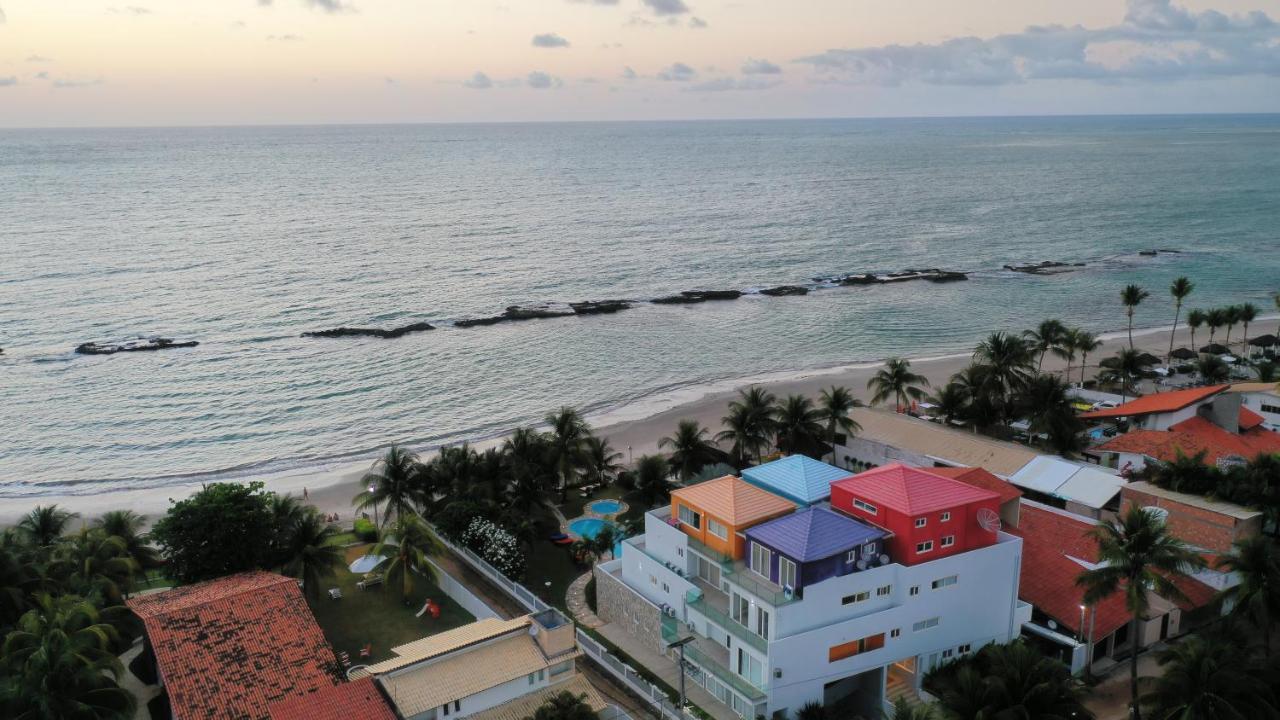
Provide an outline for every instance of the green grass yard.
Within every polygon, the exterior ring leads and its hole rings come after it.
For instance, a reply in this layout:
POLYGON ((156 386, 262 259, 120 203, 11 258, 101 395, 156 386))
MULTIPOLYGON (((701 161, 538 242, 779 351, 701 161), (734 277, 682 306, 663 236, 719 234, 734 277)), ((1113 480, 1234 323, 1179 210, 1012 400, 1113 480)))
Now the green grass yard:
MULTIPOLYGON (((318 597, 308 599, 308 603, 315 617, 335 651, 349 653, 353 664, 376 662, 392 656, 391 648, 420 638, 449 630, 474 621, 474 617, 447 596, 433 583, 421 576, 415 576, 413 593, 409 605, 403 604, 399 589, 378 585, 366 590, 359 589, 356 584, 362 578, 343 568, 338 570, 332 580, 327 581, 318 597), (441 608, 440 618, 434 619, 427 612, 420 618, 413 615, 421 609, 427 598, 433 599, 441 608), (368 643, 372 645, 372 658, 359 659, 359 650, 368 643), (333 586, 341 589, 343 597, 337 600, 331 599, 327 591, 333 586)), ((365 554, 372 545, 362 545, 347 548, 347 563, 365 554)))

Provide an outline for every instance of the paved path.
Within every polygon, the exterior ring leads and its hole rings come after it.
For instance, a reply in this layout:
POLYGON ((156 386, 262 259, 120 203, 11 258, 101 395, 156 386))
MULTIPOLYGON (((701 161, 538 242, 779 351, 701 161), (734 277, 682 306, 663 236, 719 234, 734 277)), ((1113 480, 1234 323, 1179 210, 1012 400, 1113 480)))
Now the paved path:
MULTIPOLYGON (((644 644, 615 624, 607 623, 596 630, 611 642, 673 688, 679 689, 680 684, 680 672, 676 662, 644 644)), ((730 708, 721 703, 703 688, 688 680, 686 684, 686 693, 688 700, 705 710, 716 720, 741 720, 730 708)))
MULTIPOLYGON (((1084 704, 1095 716, 1098 720, 1126 720, 1128 716, 1128 704, 1130 699, 1129 676, 1129 662, 1127 659, 1118 663, 1108 671, 1106 678, 1090 689, 1084 704)), ((1158 653, 1148 649, 1140 654, 1138 665, 1140 690, 1146 680, 1160 675, 1162 671, 1157 662, 1158 653)))
POLYGON ((567 608, 579 625, 587 628, 596 629, 605 624, 591 609, 587 601, 585 590, 586 586, 593 576, 592 572, 588 571, 573 581, 568 588, 565 600, 567 608))
POLYGON ((134 715, 134 720, 150 720, 150 714, 147 705, 153 698, 160 694, 161 690, 158 685, 148 685, 138 678, 128 669, 129 664, 143 651, 143 642, 139 638, 131 648, 118 658, 125 667, 125 671, 121 678, 119 685, 135 697, 137 705, 134 715))

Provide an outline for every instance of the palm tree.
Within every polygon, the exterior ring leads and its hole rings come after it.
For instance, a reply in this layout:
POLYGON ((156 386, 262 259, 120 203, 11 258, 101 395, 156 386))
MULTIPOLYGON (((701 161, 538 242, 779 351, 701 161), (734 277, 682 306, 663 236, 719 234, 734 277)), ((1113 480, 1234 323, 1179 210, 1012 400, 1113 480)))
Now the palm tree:
POLYGON ((1205 321, 1210 331, 1209 343, 1213 343, 1217 329, 1225 325, 1227 321, 1227 315, 1224 309, 1220 308, 1214 308, 1207 311, 1205 321))
POLYGON ((1098 545, 1098 567, 1083 571, 1075 582, 1084 589, 1084 604, 1094 606, 1111 595, 1122 593, 1131 617, 1129 635, 1136 651, 1130 653, 1130 706, 1133 719, 1140 720, 1136 645, 1139 637, 1139 620, 1150 608, 1149 591, 1173 601, 1186 599, 1173 580, 1185 577, 1205 564, 1200 556, 1170 532, 1159 515, 1135 504, 1122 517, 1098 525, 1090 533, 1098 545))
POLYGON ((1067 383, 1055 375, 1040 374, 1030 380, 1018 397, 1019 413, 1029 421, 1029 434, 1033 437, 1043 434, 1048 437, 1050 445, 1059 453, 1064 455, 1079 449, 1078 435, 1083 429, 1083 423, 1077 416, 1068 393, 1067 383))
POLYGON ((432 582, 437 582, 435 567, 428 561, 429 557, 439 556, 442 551, 441 545, 422 519, 415 515, 408 514, 398 516, 394 524, 385 530, 379 542, 371 549, 369 554, 386 558, 379 566, 389 587, 398 587, 402 595, 402 601, 407 604, 413 592, 415 575, 423 576, 432 582))
POLYGON ((543 702, 526 720, 599 720, 598 715, 586 701, 586 694, 575 695, 568 691, 562 691, 543 702))
POLYGON ((1081 386, 1083 387, 1087 365, 1087 357, 1102 347, 1103 343, 1096 335, 1087 331, 1081 330, 1075 334, 1074 341, 1076 350, 1081 353, 1081 386))
POLYGON ((1204 310, 1197 309, 1192 309, 1187 316, 1187 324, 1190 330, 1190 346, 1193 350, 1197 348, 1195 341, 1195 334, 1198 328, 1206 324, 1208 317, 1204 310))
POLYGON ((1202 356, 1197 360, 1196 365, 1197 372, 1201 375, 1204 381, 1209 384, 1220 383, 1226 381, 1230 375, 1230 369, 1221 357, 1214 355, 1202 356))
POLYGON ((928 401, 936 405, 936 415, 941 416, 946 423, 950 424, 958 418, 963 418, 966 414, 970 400, 969 393, 963 384, 953 379, 934 394, 928 397, 928 401))
POLYGON ((1171 364, 1171 354, 1173 349, 1177 326, 1180 313, 1184 300, 1194 289, 1194 285, 1187 277, 1183 276, 1175 279, 1170 286, 1170 293, 1175 301, 1175 319, 1171 330, 1169 348, 1166 358, 1166 364, 1171 364))
POLYGON ((837 432, 841 432, 847 436, 851 436, 861 431, 861 426, 849 416, 850 412, 855 408, 861 406, 861 402, 857 400, 847 388, 833 385, 832 387, 821 391, 818 406, 821 418, 826 424, 826 437, 831 446, 831 451, 834 459, 837 432))
POLYGON ((1245 303, 1239 306, 1239 318, 1243 325, 1243 334, 1241 355, 1244 356, 1248 354, 1248 331, 1249 323, 1256 319, 1258 313, 1258 309, 1253 303, 1245 303))
POLYGON ((1152 709, 1154 716, 1161 719, 1212 720, 1274 719, 1279 717, 1273 691, 1264 680, 1255 673, 1247 658, 1236 645, 1224 638, 1192 636, 1160 653, 1158 661, 1165 671, 1154 680, 1153 690, 1142 697, 1143 703, 1152 709))
POLYGON ((1140 353, 1130 348, 1121 348, 1112 359, 1109 374, 1121 385, 1122 402, 1126 401, 1134 379, 1141 374, 1142 367, 1140 359, 1140 353))
POLYGON ((95 521, 94 525, 108 535, 121 538, 125 543, 127 555, 136 562, 139 570, 139 579, 145 579, 147 570, 158 568, 164 564, 157 548, 150 543, 149 536, 142 531, 147 517, 130 510, 113 510, 105 513, 95 521))
POLYGON ((665 458, 659 455, 643 455, 636 462, 636 492, 638 497, 649 509, 669 500, 672 487, 668 479, 669 475, 669 467, 665 458))
POLYGON ((622 539, 612 525, 606 524, 601 527, 597 533, 586 541, 589 551, 597 560, 603 557, 607 553, 611 553, 617 543, 622 539))
POLYGON ((1067 329, 1059 346, 1053 350, 1054 354, 1066 361, 1066 367, 1063 373, 1063 377, 1070 383, 1071 375, 1072 365, 1078 352, 1079 336, 1082 331, 1080 328, 1073 327, 1067 329))
POLYGON ((975 434, 979 427, 988 427, 1000 421, 1001 414, 996 405, 999 398, 994 398, 991 389, 993 384, 989 381, 990 367, 976 363, 972 363, 952 376, 948 384, 955 386, 955 391, 964 401, 962 416, 973 423, 975 434))
POLYGON ((1230 345, 1230 335, 1235 325, 1241 321, 1241 308, 1237 305, 1230 305, 1223 309, 1225 323, 1227 328, 1227 333, 1224 343, 1229 349, 1230 345))
POLYGON ((399 518, 414 513, 414 503, 417 499, 416 480, 421 468, 417 455, 408 449, 393 444, 382 457, 374 463, 372 470, 360 479, 361 491, 352 500, 356 508, 362 510, 385 503, 387 509, 381 520, 382 527, 391 521, 393 515, 399 518))
POLYGON ((318 511, 310 507, 293 525, 287 541, 283 548, 283 570, 285 574, 302 580, 304 593, 314 598, 319 595, 324 579, 333 576, 336 569, 345 564, 345 554, 337 527, 325 521, 318 511))
POLYGON ((1012 412, 1012 407, 1015 397, 1032 375, 1034 362, 1032 348, 1028 342, 1021 337, 1003 332, 994 332, 977 346, 973 356, 976 363, 985 368, 983 393, 990 398, 1002 422, 1007 422, 1012 412))
POLYGON ((874 390, 871 403, 879 404, 890 398, 894 398, 899 412, 903 412, 911 400, 920 400, 926 395, 922 388, 930 386, 927 377, 911 372, 911 364, 909 360, 895 357, 885 361, 884 365, 867 383, 867 387, 874 390))
POLYGON ((1022 640, 1002 644, 988 644, 972 655, 964 656, 929 673, 925 679, 931 691, 940 697, 940 705, 946 718, 958 720, 985 720, 989 718, 1064 720, 1068 718, 1088 718, 1093 716, 1082 704, 1083 696, 1081 684, 1072 677, 1068 668, 1056 659, 1045 656, 1022 640))
POLYGON ((810 398, 797 394, 788 396, 780 405, 778 410, 775 430, 777 448, 786 454, 821 454, 826 436, 822 421, 822 412, 814 407, 810 398))
MULTIPOLYGON (((1280 292, 1275 292, 1277 293, 1273 293, 1272 298, 1276 310, 1280 312, 1280 292)), ((1277 329, 1277 335, 1280 335, 1280 324, 1278 324, 1277 329)))
POLYGON ((22 616, 16 629, 6 637, 0 652, 0 714, 20 720, 36 720, 44 718, 92 718, 96 720, 125 720, 132 717, 136 707, 134 696, 115 684, 125 670, 113 651, 121 640, 116 630, 92 604, 70 594, 56 598, 40 593, 33 599, 34 607, 22 616))
POLYGON ((708 438, 710 431, 695 420, 687 419, 679 421, 674 435, 661 438, 658 442, 658 448, 670 451, 669 463, 682 481, 687 481, 706 466, 714 463, 718 460, 720 452, 708 438))
POLYGON ((0 628, 10 628, 28 608, 28 596, 27 589, 30 576, 27 555, 19 544, 16 533, 11 528, 0 532, 0 628))
POLYGON ((577 410, 564 405, 558 411, 547 415, 544 421, 551 427, 548 437, 548 452, 560 481, 560 501, 565 502, 569 484, 583 466, 585 441, 591 434, 590 427, 577 410))
POLYGON ((1218 567, 1227 572, 1236 573, 1240 583, 1222 592, 1223 599, 1232 605, 1231 614, 1247 619, 1263 638, 1265 657, 1271 658, 1271 631, 1274 623, 1280 621, 1280 556, 1270 538, 1261 535, 1236 541, 1231 551, 1219 558, 1218 567))
POLYGON ((587 478, 590 482, 601 485, 608 484, 623 468, 621 462, 623 455, 619 452, 615 452, 607 439, 595 436, 588 436, 584 442, 583 455, 583 466, 587 478))
POLYGON ((920 703, 912 704, 903 697, 898 697, 893 704, 893 713, 884 713, 885 720, 938 720, 939 716, 934 705, 920 703))
POLYGON ((1059 349, 1068 337, 1068 330, 1063 323, 1055 319, 1049 319, 1040 322, 1036 329, 1024 331, 1024 335, 1031 344, 1033 350, 1039 353, 1037 365, 1037 372, 1042 370, 1044 357, 1048 352, 1059 349))
POLYGON ((106 535, 102 530, 94 528, 84 528, 58 547, 55 557, 66 574, 66 584, 74 593, 91 601, 102 600, 104 605, 117 605, 121 603, 125 594, 132 589, 132 583, 139 571, 139 564, 129 556, 127 544, 119 537, 106 535))
POLYGON ((1128 332, 1130 348, 1134 347, 1132 332, 1133 319, 1137 306, 1145 299, 1149 297, 1149 293, 1136 284, 1129 284, 1121 292, 1121 299, 1122 303, 1126 308, 1126 313, 1128 320, 1128 332))
POLYGON ((734 445, 734 451, 740 462, 745 462, 748 456, 754 456, 758 463, 762 458, 764 449, 775 432, 776 414, 776 397, 758 385, 739 391, 739 398, 729 404, 729 414, 721 419, 726 429, 717 436, 716 440, 730 440, 734 445))
POLYGON ((37 506, 21 519, 16 527, 19 534, 24 540, 34 547, 39 548, 50 548, 65 532, 70 523, 78 514, 63 510, 55 504, 46 506, 37 506))

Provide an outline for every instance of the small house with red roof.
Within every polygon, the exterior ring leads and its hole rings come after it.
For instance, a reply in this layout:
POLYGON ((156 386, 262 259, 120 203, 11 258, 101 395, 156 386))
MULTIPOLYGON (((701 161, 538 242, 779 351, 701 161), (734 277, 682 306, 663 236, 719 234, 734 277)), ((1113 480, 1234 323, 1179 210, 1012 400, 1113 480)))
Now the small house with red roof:
POLYGON ((831 484, 831 504, 834 509, 887 530, 892 535, 886 540, 892 559, 909 566, 995 544, 1000 526, 1000 497, 997 493, 922 469, 893 463, 831 484))
POLYGON ((1229 385, 1225 384, 1156 393, 1140 397, 1113 408, 1106 408, 1080 414, 1083 420, 1102 420, 1127 418, 1133 427, 1150 430, 1166 430, 1176 423, 1195 417, 1203 406, 1211 405, 1229 389, 1229 385))
POLYGON ((931 473, 955 479, 978 488, 996 493, 999 497, 1000 505, 1000 517, 1003 525, 1017 526, 1019 519, 1019 507, 1023 492, 1015 485, 980 467, 934 467, 929 469, 931 473))

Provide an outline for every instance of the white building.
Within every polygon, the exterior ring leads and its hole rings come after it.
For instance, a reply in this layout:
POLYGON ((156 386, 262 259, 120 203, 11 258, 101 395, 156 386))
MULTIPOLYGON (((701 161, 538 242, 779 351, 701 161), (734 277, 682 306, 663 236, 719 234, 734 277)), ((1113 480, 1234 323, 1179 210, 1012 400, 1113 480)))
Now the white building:
POLYGON ((1240 394, 1242 406, 1256 413, 1263 418, 1263 427, 1272 431, 1280 432, 1280 386, 1276 383, 1238 383, 1231 386, 1229 393, 1240 394))

